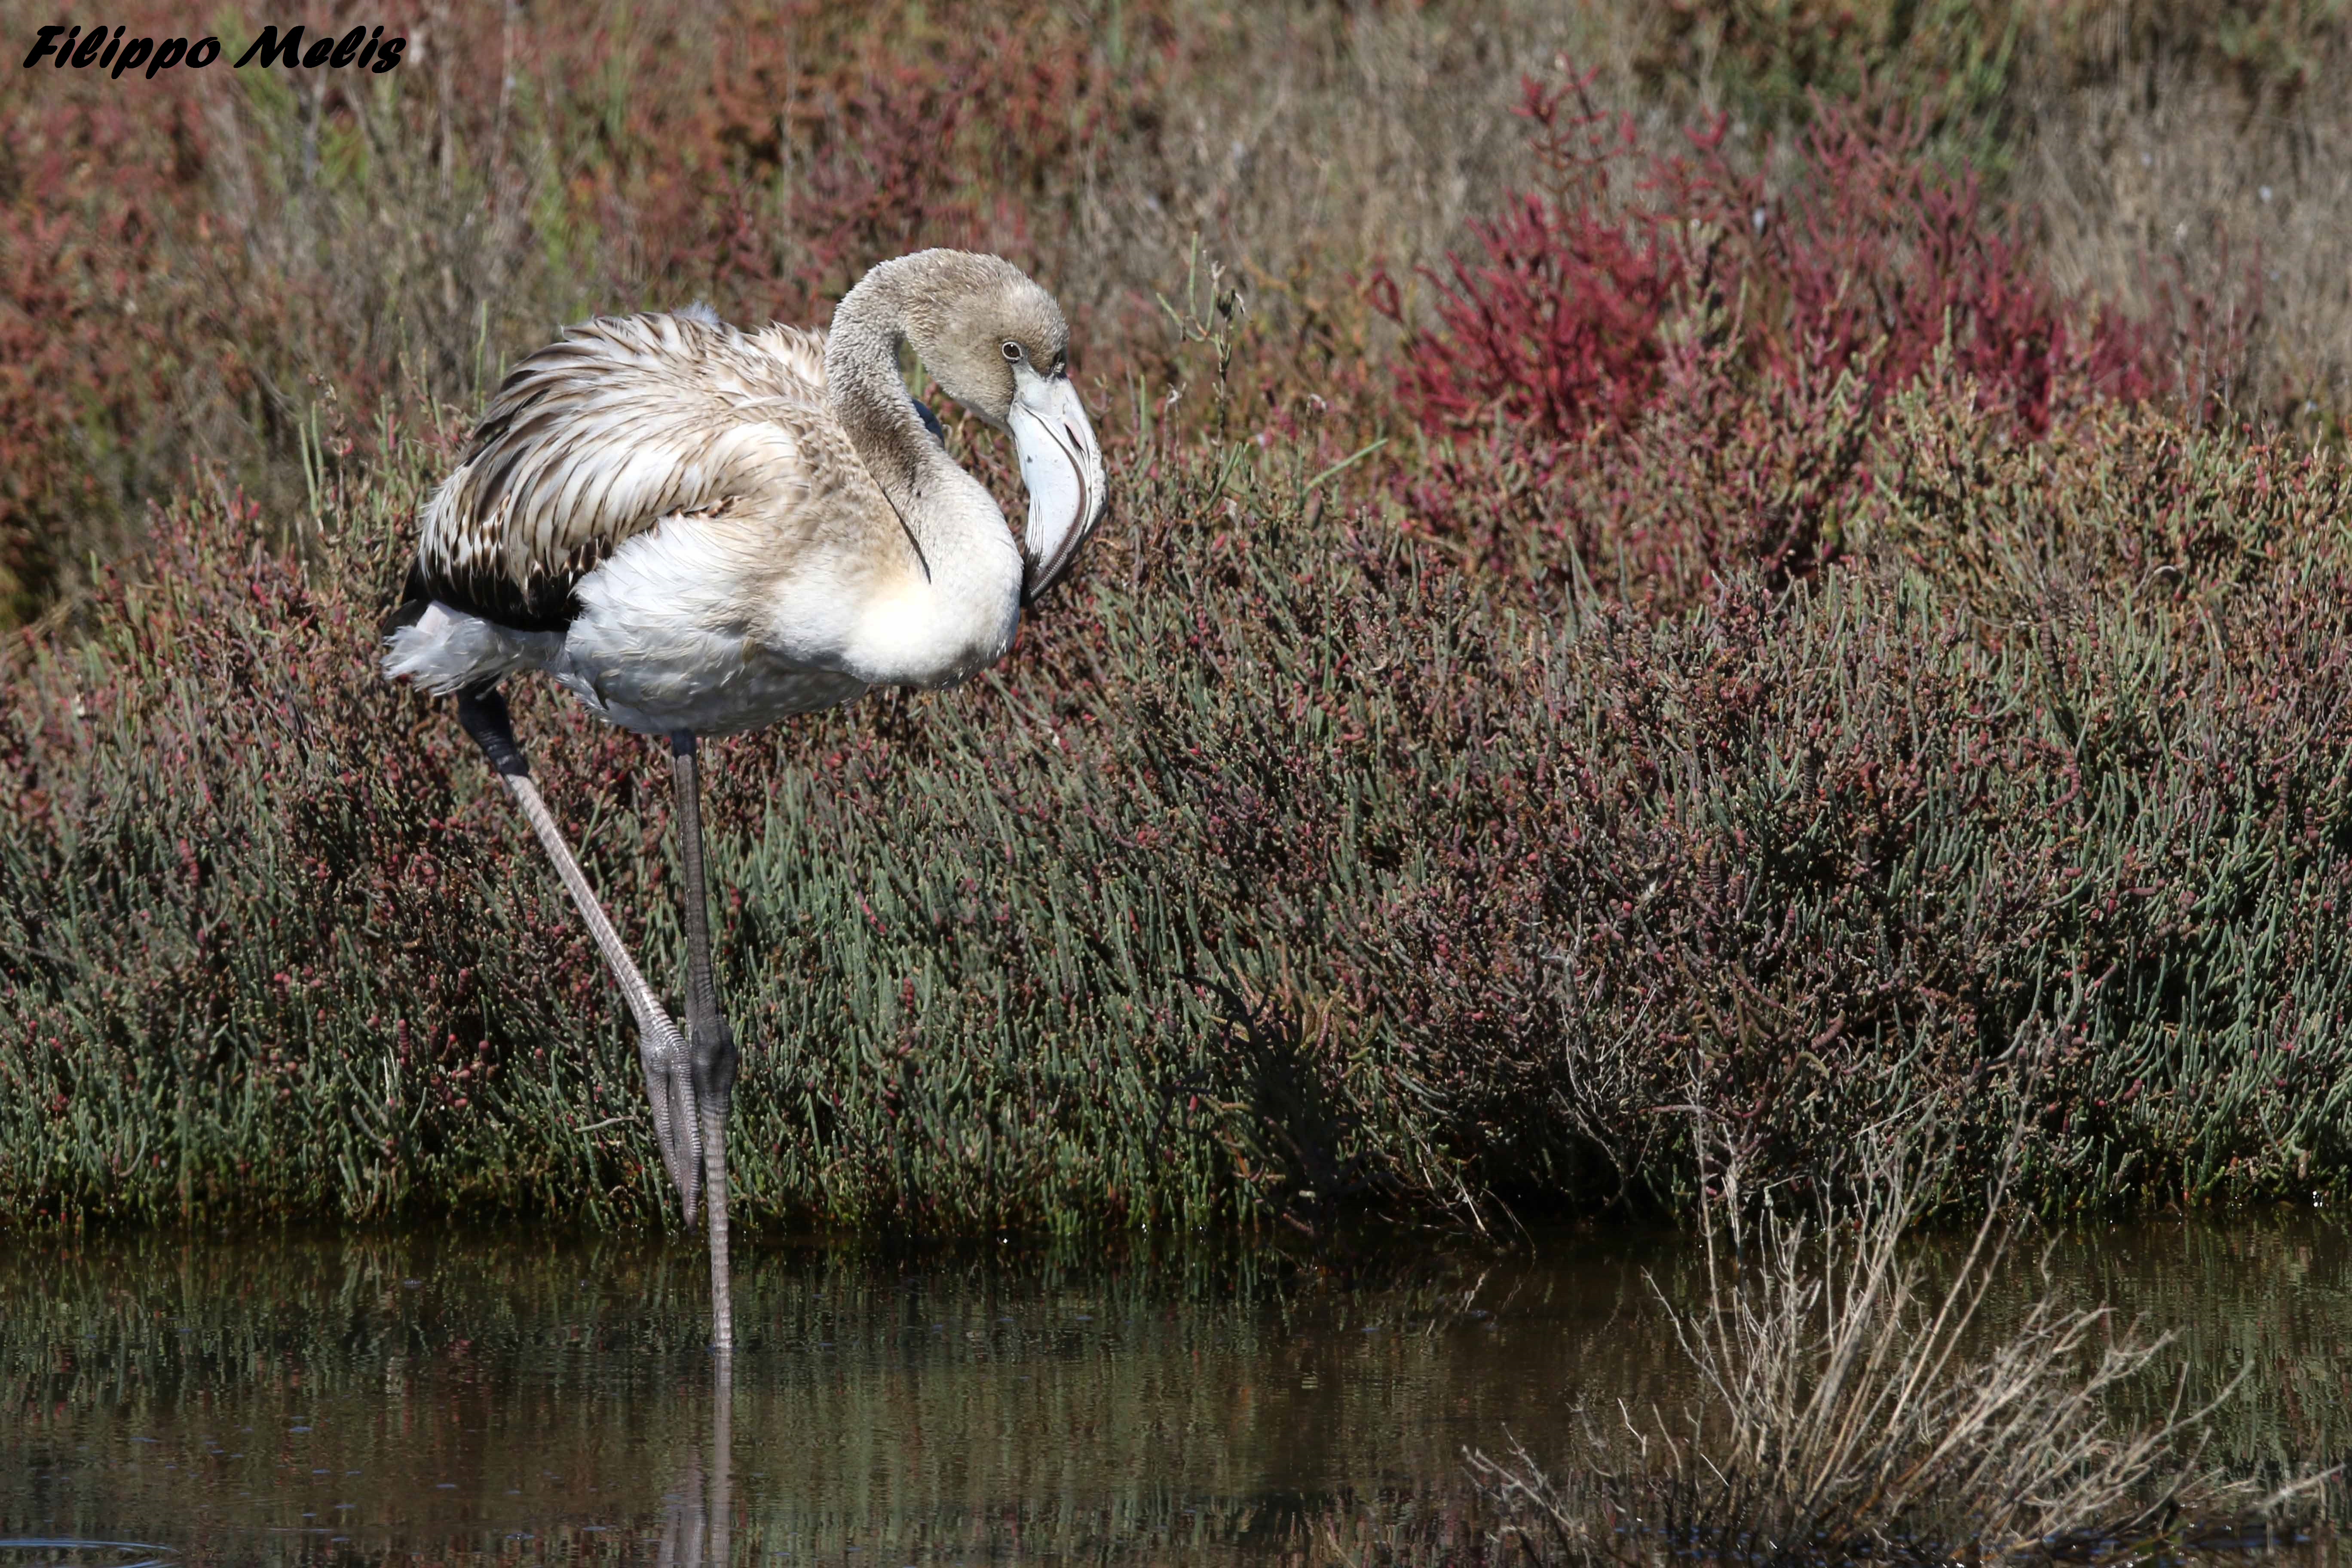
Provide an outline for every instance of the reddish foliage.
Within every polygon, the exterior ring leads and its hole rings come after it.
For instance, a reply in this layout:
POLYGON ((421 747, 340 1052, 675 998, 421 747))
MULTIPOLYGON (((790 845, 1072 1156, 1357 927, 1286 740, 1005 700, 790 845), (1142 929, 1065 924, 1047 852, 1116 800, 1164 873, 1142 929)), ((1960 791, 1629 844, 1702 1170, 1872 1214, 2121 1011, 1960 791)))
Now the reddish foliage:
MULTIPOLYGON (((1640 169, 1645 205, 1613 196, 1638 160, 1631 119, 1591 107, 1589 73, 1554 87, 1528 79, 1520 113, 1530 121, 1543 192, 1517 196, 1503 217, 1474 226, 1483 260, 1451 258, 1447 278, 1423 272, 1436 289, 1436 330, 1414 335, 1399 378, 1406 407, 1431 429, 1462 428, 1494 409, 1556 441, 1630 422, 1658 391, 1662 327, 1675 302, 1711 301, 1732 313, 1748 367, 1790 384, 1810 370, 1866 366, 1875 391, 1906 385, 1948 340, 1958 369, 1978 381, 1985 405, 2036 435, 2047 427, 2057 388, 2139 401, 2163 386, 2149 332, 2106 311, 2080 327, 2004 216, 1990 208, 1973 172, 1951 173, 1930 161, 1917 119, 1864 103, 1819 103, 1785 187, 1765 168, 1743 173, 1725 153, 1728 116, 1690 135, 1690 152, 1640 169)), ((1374 305, 1403 321, 1394 280, 1375 277, 1374 305)))
MULTIPOLYGON (((2031 439, 2101 398, 2136 403, 2170 388, 2157 331, 2109 310, 2085 318, 2061 297, 2021 235, 2018 218, 1992 208, 1972 173, 1947 171, 1928 157, 1919 121, 1868 103, 1821 103, 1784 175, 1768 156, 1748 173, 1727 153, 1727 119, 1693 132, 1682 155, 1643 158, 1630 119, 1593 108, 1585 75, 1554 86, 1528 80, 1520 113, 1528 121, 1542 187, 1475 229, 1481 255, 1422 276, 1435 288, 1433 327, 1410 335, 1396 376, 1405 411, 1426 429, 1451 437, 1423 472, 1398 479, 1411 513, 1507 574, 1570 574, 1662 604, 1694 604, 1726 567, 1759 566, 1773 584, 1807 573, 1840 550, 1839 519, 1869 484, 1863 452, 1889 397, 1936 371, 1995 426, 2031 439)), ((1372 305, 1401 323, 1408 315, 1394 279, 1374 276, 1372 305)))
POLYGON ((166 237, 174 226, 193 223, 205 153, 187 97, 167 78, 159 95, 142 91, 134 104, 102 89, 16 95, 0 117, 0 623, 34 606, 47 576, 61 516, 104 507, 100 470, 89 450, 133 441, 141 412, 163 392, 173 355, 171 310, 139 311, 136 300, 184 300, 186 280, 169 277, 166 237))
POLYGON ((1717 226, 1725 235, 1710 283, 1727 293, 1748 290, 1748 339, 1764 370, 1789 381, 1805 363, 1841 371, 1869 356, 1872 383, 1882 391, 1908 384, 1947 342, 1958 369, 1977 381, 1984 405, 2037 435, 2048 427, 2055 388, 2068 377, 2081 391, 2137 402, 2159 389, 2163 376, 2145 332, 2107 312, 2073 332, 2066 307, 2008 220, 1988 208, 1974 171, 1948 172, 1926 157, 1923 123, 1907 114, 1847 104, 1822 106, 1801 144, 1795 180, 1778 193, 1763 174, 1737 174, 1722 153, 1726 121, 1693 138, 1694 153, 1658 171, 1667 210, 1717 226))
MULTIPOLYGON (((1449 257, 1449 279, 1436 279, 1439 331, 1418 337, 1398 371, 1406 405, 1427 425, 1456 428, 1478 425, 1494 413, 1560 439, 1596 425, 1622 426, 1638 414, 1656 390, 1660 321, 1685 275, 1682 260, 1652 224, 1632 225, 1604 204, 1609 169, 1633 147, 1631 118, 1562 112, 1566 96, 1583 82, 1555 92, 1529 80, 1522 110, 1537 126, 1537 146, 1552 189, 1546 195, 1520 195, 1500 216, 1472 225, 1485 257, 1480 264, 1449 257)), ((1396 284, 1383 274, 1374 278, 1374 304, 1395 320, 1403 316, 1396 284)))

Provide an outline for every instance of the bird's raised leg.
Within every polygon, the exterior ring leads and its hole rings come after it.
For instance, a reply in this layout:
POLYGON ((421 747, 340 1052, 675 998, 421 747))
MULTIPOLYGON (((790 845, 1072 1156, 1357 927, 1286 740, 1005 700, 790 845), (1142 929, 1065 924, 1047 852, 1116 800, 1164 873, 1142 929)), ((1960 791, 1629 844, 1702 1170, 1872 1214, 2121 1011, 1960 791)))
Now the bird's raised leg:
POLYGON ((694 1216, 700 1166, 690 1055, 685 1040, 636 968, 601 906, 529 773, 528 763, 515 738, 504 697, 492 687, 460 695, 457 705, 459 720, 501 779, 536 834, 576 905, 635 1018, 653 1119, 667 1172, 680 1195, 683 1213, 689 1223, 694 1216))
POLYGON ((691 1058, 707 1195, 715 1349, 724 1358, 732 1349, 725 1136, 738 1061, 737 1047, 719 1004, 711 960, 703 837, 701 832, 697 744, 692 733, 681 732, 672 736, 688 943, 687 1036, 691 1058))

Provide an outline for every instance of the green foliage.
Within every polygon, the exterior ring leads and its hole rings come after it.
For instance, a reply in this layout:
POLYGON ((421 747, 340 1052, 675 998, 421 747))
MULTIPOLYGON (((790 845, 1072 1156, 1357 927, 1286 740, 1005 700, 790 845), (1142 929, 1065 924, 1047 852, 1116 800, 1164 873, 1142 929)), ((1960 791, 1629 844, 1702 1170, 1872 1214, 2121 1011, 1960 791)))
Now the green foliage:
MULTIPOLYGON (((1123 525, 1003 668, 961 691, 888 700, 714 748, 712 807, 725 984, 748 1052, 733 1157, 751 1223, 950 1232, 1328 1225, 1365 1207, 1493 1222, 1501 1203, 1532 1211, 1672 1200, 1694 1177, 1680 1104, 1717 1111, 1763 1176, 1799 1176, 1888 1116, 1935 1113, 1976 1156, 2027 1106, 2025 1198, 2053 1207, 2338 1192, 2352 1173, 2352 960, 2331 936, 2352 883, 2352 754, 2335 718, 2348 696, 2344 478, 2329 466, 2103 405, 2036 444, 1985 425, 1971 390, 1928 379, 1899 401, 1845 526, 1864 546, 1843 567, 1776 593, 1733 574, 1696 614, 1664 621, 1590 596, 1547 622, 1505 584, 1307 489, 1329 459, 1318 437, 1212 440, 1168 429, 1113 449, 1123 525)), ((624 1019, 560 890, 446 714, 374 677, 371 629, 406 515, 447 454, 390 433, 394 458, 330 484, 299 554, 270 546, 250 505, 186 499, 160 523, 156 569, 102 595, 83 639, 31 661, 0 736, 13 811, 0 821, 0 1205, 26 1219, 516 1212, 615 1222, 663 1208, 624 1019)), ((651 974, 679 971, 667 789, 645 746, 526 684, 518 714, 547 790, 651 974)))

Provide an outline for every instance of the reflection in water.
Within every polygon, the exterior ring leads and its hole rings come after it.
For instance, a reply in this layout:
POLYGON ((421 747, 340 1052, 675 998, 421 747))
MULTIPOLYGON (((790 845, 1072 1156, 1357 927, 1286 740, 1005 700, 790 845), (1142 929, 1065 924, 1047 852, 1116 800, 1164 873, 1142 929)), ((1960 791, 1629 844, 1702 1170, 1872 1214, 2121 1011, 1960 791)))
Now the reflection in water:
MULTIPOLYGON (((1549 1237, 1528 1257, 1402 1255, 1370 1265, 1165 1263, 1153 1267, 940 1254, 904 1258, 744 1249, 738 1285, 739 1351, 724 1369, 708 1352, 701 1256, 694 1247, 439 1237, 250 1240, 158 1238, 11 1243, 0 1256, 0 1568, 37 1562, 124 1563, 161 1554, 150 1541, 186 1563, 582 1559, 678 1564, 825 1563, 870 1568, 1040 1557, 1236 1563, 1272 1560, 1328 1508, 1458 1510, 1464 1449, 1520 1439, 1537 1455, 1570 1453, 1585 1425, 1689 1404, 1694 1387, 1644 1277, 1672 1298, 1696 1289, 1693 1258, 1669 1237, 1549 1237)), ((2343 1457, 2352 1400, 2352 1268, 2334 1226, 2306 1223, 2233 1230, 2153 1225, 2061 1240, 2050 1262, 2061 1290, 2179 1331, 2195 1391, 2251 1373, 2219 1429, 2217 1449, 2248 1468, 2343 1457)), ((2037 1248, 2024 1249, 2009 1299, 2038 1288, 2037 1248)), ((2176 1360, 2145 1397, 2168 1405, 2176 1360)))
POLYGON ((299 1538, 360 1552, 626 1553, 683 1552, 725 1453, 729 1542, 738 1562, 772 1551, 843 1560, 1127 1550, 1221 1553, 1276 1538, 1305 1500, 1451 1479, 1465 1445, 1559 1429, 1570 1373, 1580 1362, 1649 1379, 1670 1368, 1642 1306, 1641 1263, 1672 1267, 1674 1254, 1638 1241, 1584 1246, 1567 1268, 1421 1260, 1360 1276, 1308 1268, 1118 1268, 930 1257, 910 1265, 829 1255, 746 1254, 730 1409, 713 1400, 698 1259, 686 1247, 538 1246, 422 1238, 226 1244, 152 1239, 22 1250, 0 1262, 0 1410, 24 1413, 0 1437, 0 1533, 145 1537, 218 1558, 300 1556, 299 1538))
POLYGON ((111 1568, 170 1568, 175 1560, 172 1549, 158 1543, 85 1540, 75 1538, 0 1537, 0 1561, 29 1567, 33 1564, 100 1563, 111 1568))
POLYGON ((708 1562, 717 1565, 731 1562, 732 1378, 729 1357, 721 1354, 713 1358, 711 1405, 711 1473, 706 1491, 699 1449, 693 1451, 676 1493, 667 1501, 659 1563, 661 1568, 704 1568, 706 1539, 709 1543, 708 1562))

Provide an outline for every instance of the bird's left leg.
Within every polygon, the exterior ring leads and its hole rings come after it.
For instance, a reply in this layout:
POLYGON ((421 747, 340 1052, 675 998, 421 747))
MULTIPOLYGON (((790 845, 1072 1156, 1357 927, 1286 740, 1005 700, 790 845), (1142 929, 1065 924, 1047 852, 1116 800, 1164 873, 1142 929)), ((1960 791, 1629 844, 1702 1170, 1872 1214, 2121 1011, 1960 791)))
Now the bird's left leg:
POLYGON ((459 694, 457 717, 499 776, 540 840, 579 910, 636 1022, 640 1054, 656 1131, 668 1173, 679 1194, 685 1219, 692 1221, 700 1176, 691 1072, 686 1043, 631 959, 530 775, 529 765, 515 737, 505 698, 491 684, 459 694))
POLYGON ((711 958, 696 737, 688 732, 672 735, 672 754, 677 799, 680 852, 685 876, 686 926, 688 943, 687 1031, 700 1129, 710 1250, 715 1348, 722 1357, 732 1351, 725 1138, 738 1060, 737 1048, 719 1000, 711 958))

